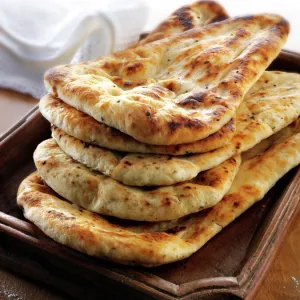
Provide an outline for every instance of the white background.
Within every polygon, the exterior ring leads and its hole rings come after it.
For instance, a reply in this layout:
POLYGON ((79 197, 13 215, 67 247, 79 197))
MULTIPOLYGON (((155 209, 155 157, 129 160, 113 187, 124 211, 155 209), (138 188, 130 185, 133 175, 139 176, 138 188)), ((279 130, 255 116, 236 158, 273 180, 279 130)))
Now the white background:
MULTIPOLYGON (((241 0, 220 0, 219 2, 227 11, 229 15, 233 16, 257 13, 264 13, 266 12, 279 14, 286 18, 290 23, 291 27, 290 35, 284 48, 299 52, 300 52, 300 0, 280 0, 282 1, 274 0, 253 0, 249 1, 241 0)), ((196 1, 184 0, 144 0, 149 7, 149 15, 145 30, 146 31, 152 30, 158 23, 169 15, 173 11, 179 7, 187 3, 191 3, 196 1)))

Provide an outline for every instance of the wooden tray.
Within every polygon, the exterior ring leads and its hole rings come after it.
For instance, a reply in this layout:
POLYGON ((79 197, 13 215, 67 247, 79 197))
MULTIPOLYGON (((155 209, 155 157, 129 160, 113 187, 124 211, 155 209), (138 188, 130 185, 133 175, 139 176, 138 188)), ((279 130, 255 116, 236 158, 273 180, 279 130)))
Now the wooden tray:
MULTIPOLYGON (((0 146, 0 174, 1 184, 0 219, 0 264, 32 278, 45 282, 58 288, 74 298, 83 299, 96 299, 105 295, 111 297, 129 296, 133 298, 179 299, 228 299, 234 297, 251 297, 264 275, 293 217, 297 212, 300 195, 300 168, 294 169, 281 179, 265 197, 215 237, 191 257, 180 262, 150 269, 121 266, 86 256, 52 241, 33 225, 23 219, 21 210, 16 206, 16 191, 21 180, 35 169, 31 155, 38 143, 50 136, 50 124, 34 109, 19 125, 4 136, 0 146)), ((300 54, 283 51, 273 64, 272 69, 300 72, 300 54)))

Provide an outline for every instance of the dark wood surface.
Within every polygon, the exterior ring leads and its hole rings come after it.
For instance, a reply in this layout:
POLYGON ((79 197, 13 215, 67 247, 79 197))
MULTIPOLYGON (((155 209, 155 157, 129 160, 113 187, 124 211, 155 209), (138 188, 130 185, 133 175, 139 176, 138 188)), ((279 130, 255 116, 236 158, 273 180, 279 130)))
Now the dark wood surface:
MULTIPOLYGON (((118 294, 134 293, 142 298, 141 290, 145 290, 154 295, 153 286, 159 286, 156 294, 160 296, 163 289, 169 290, 167 295, 185 293, 195 288, 202 279, 202 290, 214 292, 218 289, 243 295, 248 287, 251 292, 262 276, 270 259, 263 260, 263 257, 274 256, 276 248, 296 210, 298 200, 292 188, 298 188, 297 179, 293 181, 295 183, 287 193, 286 197, 282 197, 285 189, 290 183, 296 171, 294 169, 278 183, 263 200, 255 205, 240 218, 230 225, 193 256, 181 262, 149 270, 138 268, 121 267, 86 257, 42 237, 39 232, 33 234, 28 232, 24 237, 19 233, 25 229, 20 225, 15 232, 13 228, 19 225, 13 221, 6 225, 2 223, 2 235, 1 264, 18 272, 26 270, 25 275, 38 279, 67 290, 74 297, 83 296, 85 291, 89 291, 91 298, 94 294, 99 296, 99 292, 118 294), (116 287, 112 288, 114 282, 113 278, 122 280, 116 287), (78 284, 78 276, 82 276, 82 271, 85 267, 84 277, 78 284), (213 280, 205 280, 214 277, 220 278, 213 281, 213 288, 209 288, 213 280), (137 285, 135 288, 140 290, 128 289, 127 285, 137 285), (235 281, 242 282, 242 289, 235 281), (252 276, 255 271, 257 276, 252 276), (37 239, 31 236, 36 235, 37 239)), ((2 147, 0 156, 1 168, 1 199, 0 210, 8 214, 22 219, 22 214, 15 204, 15 195, 18 184, 33 169, 32 152, 38 142, 49 135, 49 124, 37 113, 32 120, 21 126, 19 131, 2 147)), ((299 258, 290 260, 290 266, 295 262, 294 268, 298 273, 289 276, 272 276, 273 280, 283 277, 285 285, 278 285, 275 295, 284 295, 286 291, 291 299, 297 299, 297 283, 299 271, 299 258), (293 287, 292 292, 289 286, 293 287)), ((271 282, 267 288, 269 275, 258 292, 254 297, 266 297, 263 299, 279 299, 272 296, 271 282)), ((275 65, 275 69, 282 68, 284 64, 290 70, 300 69, 293 59, 288 63, 289 54, 285 62, 278 60, 275 65)), ((278 265, 281 269, 287 265, 282 262, 278 265)), ((298 248, 292 248, 296 256, 298 248)), ((228 299, 228 295, 224 294, 223 299, 228 299)), ((291 244, 286 242, 283 246, 291 244)))
POLYGON ((1 136, 17 123, 22 118, 37 104, 37 100, 27 95, 21 94, 17 92, 3 89, 1 89, 0 96, 0 136, 1 136))
POLYGON ((290 226, 282 244, 269 269, 259 289, 253 294, 253 299, 272 300, 284 299, 289 300, 293 300, 300 299, 300 238, 299 240, 300 232, 300 213, 299 209, 297 214, 290 226))

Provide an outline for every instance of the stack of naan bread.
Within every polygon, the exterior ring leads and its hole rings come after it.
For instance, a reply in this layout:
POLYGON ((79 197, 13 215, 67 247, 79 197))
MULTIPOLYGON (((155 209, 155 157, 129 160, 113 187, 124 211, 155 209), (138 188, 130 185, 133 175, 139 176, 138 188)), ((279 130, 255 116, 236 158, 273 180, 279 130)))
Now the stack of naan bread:
POLYGON ((52 138, 38 145, 33 157, 38 170, 23 181, 18 192, 18 204, 24 209, 24 215, 54 240, 85 253, 124 264, 155 266, 183 259, 195 252, 216 234, 267 193, 280 177, 300 163, 300 74, 264 71, 279 53, 288 35, 289 27, 287 21, 277 15, 265 14, 234 18, 229 18, 223 8, 215 2, 201 1, 177 10, 145 39, 131 48, 93 61, 55 67, 45 74, 45 83, 49 93, 40 102, 41 113, 52 125, 52 138))

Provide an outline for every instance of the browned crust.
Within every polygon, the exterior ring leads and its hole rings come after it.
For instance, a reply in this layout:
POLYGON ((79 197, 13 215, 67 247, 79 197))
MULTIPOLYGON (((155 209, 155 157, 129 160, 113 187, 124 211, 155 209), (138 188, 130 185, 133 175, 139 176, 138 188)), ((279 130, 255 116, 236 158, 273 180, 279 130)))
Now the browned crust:
POLYGON ((232 119, 224 126, 220 130, 204 139, 194 143, 173 145, 166 146, 145 144, 138 141, 114 128, 108 126, 102 123, 100 123, 90 116, 78 110, 49 94, 42 98, 40 105, 40 111, 47 120, 55 126, 63 130, 70 135, 75 137, 87 143, 93 144, 102 147, 124 152, 165 154, 176 155, 181 155, 206 152, 219 148, 227 144, 232 140, 236 128, 234 119, 232 119))
POLYGON ((93 171, 87 168, 82 164, 75 161, 61 150, 52 138, 41 143, 37 148, 34 154, 34 161, 40 175, 55 192, 72 202, 80 205, 94 212, 126 219, 141 221, 158 221, 175 219, 191 213, 199 211, 216 204, 229 189, 239 167, 240 161, 240 156, 236 155, 232 158, 228 159, 216 167, 200 173, 196 178, 169 186, 141 187, 131 187, 121 183, 109 177, 93 171), (186 200, 184 201, 178 201, 178 197, 186 200))
MULTIPOLYGON (((36 172, 25 178, 18 191, 18 205, 24 209, 25 217, 30 219, 47 234, 55 240, 79 251, 104 259, 108 259, 119 263, 133 265, 154 266, 179 260, 189 256, 205 243, 210 237, 220 230, 220 227, 212 228, 207 224, 192 224, 188 227, 189 219, 178 220, 181 226, 172 225, 172 222, 165 222, 165 231, 155 230, 156 223, 148 223, 141 233, 135 233, 134 226, 126 226, 125 223, 116 219, 112 224, 109 219, 83 209, 77 208, 66 202, 60 199, 46 186, 36 172), (202 235, 201 239, 197 242, 198 246, 191 243, 189 235, 185 238, 181 238, 181 234, 192 227, 193 229, 193 236, 202 235), (179 247, 180 251, 171 251, 165 250, 166 245, 172 248, 179 247), (146 231, 148 227, 151 231, 146 231), (37 219, 38 214, 41 218, 37 219), (64 209, 60 209, 63 205, 64 209)), ((143 228, 143 224, 137 226, 143 228)))
MULTIPOLYGON (((126 77, 114 76, 118 81, 119 88, 126 89, 150 83, 146 76, 148 68, 159 63, 159 55, 154 60, 153 53, 160 53, 169 47, 187 39, 200 40, 208 34, 214 35, 224 28, 240 27, 234 36, 225 42, 224 47, 234 47, 241 36, 249 35, 249 31, 245 32, 245 28, 250 28, 250 31, 257 27, 264 29, 265 35, 252 41, 244 54, 236 59, 234 68, 226 75, 225 79, 213 88, 207 90, 201 98, 201 102, 194 107, 205 107, 216 104, 216 109, 211 112, 214 116, 204 122, 200 118, 192 117, 178 113, 171 115, 168 111, 164 112, 163 117, 156 117, 162 114, 161 108, 149 106, 138 93, 132 96, 132 104, 127 104, 126 109, 115 101, 103 102, 100 109, 90 111, 97 120, 113 127, 117 128, 142 142, 168 145, 193 142, 206 137, 220 129, 233 114, 243 97, 244 93, 262 73, 277 55, 284 42, 289 31, 289 26, 286 20, 276 15, 257 15, 230 19, 209 25, 201 29, 193 29, 174 37, 114 54, 108 59, 113 59, 119 70, 126 77), (130 76, 128 72, 132 72, 132 66, 141 61, 142 54, 143 63, 138 72, 130 76), (114 111, 114 118, 110 120, 108 112, 114 111), (219 96, 225 93, 229 95, 224 99, 219 96)), ((72 102, 75 94, 78 107, 92 106, 101 95, 99 91, 86 86, 86 82, 81 85, 74 84, 80 77, 74 74, 73 66, 60 66, 50 70, 44 75, 49 88, 52 92, 57 92, 62 100, 72 102)), ((200 80, 205 81, 209 79, 213 80, 228 66, 209 63, 205 65, 207 77, 200 80)), ((198 55, 197 63, 208 61, 211 56, 226 51, 218 48, 212 48, 198 55)), ((182 52, 182 57, 178 55, 173 63, 178 63, 190 55, 188 50, 182 52)), ((184 66, 186 70, 193 70, 194 61, 190 60, 184 66)), ((164 91, 156 91, 161 98, 171 92, 164 87, 164 91)), ((90 74, 91 69, 81 64, 81 72, 90 74)), ((191 77, 192 73, 186 73, 185 78, 191 77)), ((100 59, 98 63, 99 67, 103 67, 100 59)), ((195 106, 195 101, 191 101, 191 106, 195 106)))
MULTIPOLYGON (((249 160, 244 162, 228 194, 215 206, 198 213, 167 222, 150 223, 128 222, 113 218, 107 218, 74 206, 58 198, 43 182, 37 173, 33 173, 22 182, 18 191, 18 205, 23 208, 25 217, 33 222, 48 235, 59 242, 87 254, 124 264, 143 265, 148 267, 173 262, 189 256, 200 248, 218 232, 233 221, 256 202, 260 200, 275 183, 281 177, 300 162, 300 134, 295 134, 249 160)), ((215 179, 211 175, 211 178, 198 178, 204 182, 209 183, 215 179)))
POLYGON ((158 40, 165 38, 176 33, 178 33, 194 28, 212 23, 221 21, 226 19, 229 17, 226 11, 221 5, 216 2, 212 1, 198 1, 190 5, 186 5, 181 7, 172 13, 165 21, 160 24, 145 38, 138 43, 138 45, 142 45, 158 40))

